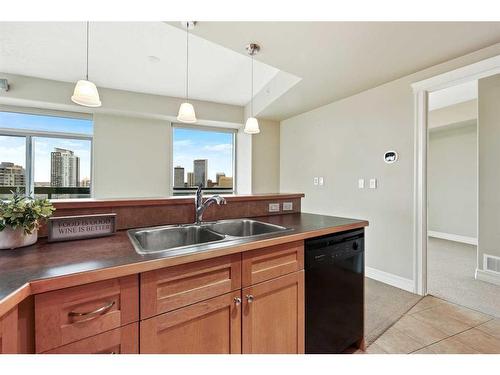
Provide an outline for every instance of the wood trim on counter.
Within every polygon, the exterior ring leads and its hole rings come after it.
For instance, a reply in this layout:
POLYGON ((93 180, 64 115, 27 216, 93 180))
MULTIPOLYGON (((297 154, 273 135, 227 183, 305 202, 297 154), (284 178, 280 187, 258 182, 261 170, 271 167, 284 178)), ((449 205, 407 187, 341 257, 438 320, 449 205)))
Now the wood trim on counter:
POLYGON ((144 272, 186 263, 232 254, 239 253, 295 241, 299 241, 311 238, 365 227, 370 224, 366 221, 356 221, 356 222, 313 230, 309 230, 296 233, 291 232, 284 236, 250 241, 243 243, 231 244, 212 250, 167 258, 162 258, 142 261, 134 263, 115 266, 88 271, 30 281, 22 285, 15 291, 0 300, 0 317, 31 295, 94 282, 136 274, 144 272))

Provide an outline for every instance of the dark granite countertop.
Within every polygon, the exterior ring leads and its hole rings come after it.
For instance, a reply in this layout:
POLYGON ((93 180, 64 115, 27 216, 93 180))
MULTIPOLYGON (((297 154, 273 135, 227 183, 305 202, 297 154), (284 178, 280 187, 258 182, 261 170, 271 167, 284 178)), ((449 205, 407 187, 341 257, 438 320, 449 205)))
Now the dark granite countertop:
POLYGON ((29 295, 57 289, 165 267, 269 246, 367 226, 368 221, 303 213, 259 217, 254 219, 281 225, 294 230, 257 238, 245 238, 232 242, 215 243, 209 250, 170 257, 168 252, 140 255, 134 249, 125 231, 121 231, 112 236, 92 239, 50 243, 45 239, 41 239, 34 245, 24 248, 0 251, 0 316, 29 295))

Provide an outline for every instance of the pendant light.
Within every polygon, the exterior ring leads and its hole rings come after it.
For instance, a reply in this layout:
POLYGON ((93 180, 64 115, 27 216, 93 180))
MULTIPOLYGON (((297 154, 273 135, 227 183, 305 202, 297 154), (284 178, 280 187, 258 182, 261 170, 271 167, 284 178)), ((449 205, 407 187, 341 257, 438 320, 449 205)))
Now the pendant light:
POLYGON ((189 31, 195 27, 196 22, 192 21, 187 22, 183 22, 182 24, 186 29, 186 86, 185 90, 186 94, 186 101, 180 105, 177 120, 184 123, 194 123, 197 121, 193 105, 189 101, 189 31))
POLYGON ((99 107, 102 105, 96 85, 88 80, 89 42, 89 23, 87 20, 86 27, 86 79, 77 81, 71 100, 75 103, 83 106, 92 107, 99 107))
POLYGON ((254 67, 254 55, 260 51, 260 46, 255 43, 251 43, 245 47, 248 53, 251 57, 251 91, 250 112, 250 116, 247 120, 245 125, 244 132, 248 134, 257 134, 261 132, 259 126, 258 121, 253 115, 253 99, 254 67))

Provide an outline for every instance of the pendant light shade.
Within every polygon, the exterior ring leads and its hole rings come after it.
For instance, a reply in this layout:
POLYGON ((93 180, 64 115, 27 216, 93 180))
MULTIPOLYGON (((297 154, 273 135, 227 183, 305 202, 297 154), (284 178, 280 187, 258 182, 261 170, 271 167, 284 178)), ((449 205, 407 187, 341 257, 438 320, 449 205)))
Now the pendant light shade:
POLYGON ((261 132, 259 126, 258 121, 253 115, 253 80, 254 82, 253 76, 254 72, 253 65, 254 55, 260 50, 260 46, 255 43, 251 43, 245 47, 248 53, 251 57, 251 91, 250 112, 250 116, 247 120, 244 128, 244 132, 248 134, 257 134, 261 132))
POLYGON ((85 80, 79 80, 76 84, 73 95, 71 96, 71 100, 75 103, 83 106, 92 107, 99 107, 102 105, 97 88, 95 84, 89 81, 85 80))
POLYGON ((194 123, 197 121, 195 112, 194 107, 189 101, 189 30, 194 28, 196 23, 192 21, 187 22, 183 22, 182 24, 186 29, 186 88, 185 86, 186 94, 186 101, 180 105, 177 120, 184 123, 194 123))
POLYGON ((90 107, 99 107, 102 105, 96 85, 92 82, 88 80, 88 70, 89 48, 89 22, 87 22, 86 27, 86 79, 77 81, 71 100, 75 103, 83 106, 90 107))
POLYGON ((194 123, 197 121, 194 108, 192 104, 187 102, 183 102, 180 107, 177 118, 178 121, 186 123, 194 123))
POLYGON ((259 125, 257 119, 253 117, 249 117, 246 122, 244 130, 245 133, 250 134, 256 134, 260 133, 260 130, 259 125))

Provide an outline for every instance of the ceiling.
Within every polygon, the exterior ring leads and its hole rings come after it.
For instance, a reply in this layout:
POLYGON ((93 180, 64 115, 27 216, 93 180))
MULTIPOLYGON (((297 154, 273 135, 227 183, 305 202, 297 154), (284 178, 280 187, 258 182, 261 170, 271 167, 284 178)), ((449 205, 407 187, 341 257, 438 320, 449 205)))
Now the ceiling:
POLYGON ((197 35, 237 51, 248 41, 255 41, 261 44, 262 49, 257 59, 303 79, 265 108, 259 115, 266 118, 281 120, 326 104, 451 59, 491 45, 500 42, 500 22, 485 22, 481 23, 467 22, 200 22, 194 31, 197 35))
MULTIPOLYGON (((282 120, 445 61, 500 42, 500 22, 473 23, 469 22, 198 22, 190 41, 190 98, 237 105, 248 105, 250 97, 250 60, 243 47, 251 41, 258 42, 262 48, 256 58, 254 90, 259 117, 277 120, 282 120)), ((177 22, 91 22, 90 34, 89 78, 101 87, 180 97, 185 96, 185 32, 177 22)), ((73 82, 85 76, 85 22, 0 22, 0 72, 73 82)))
MULTIPOLYGON (((89 61, 89 79, 101 87, 178 97, 185 97, 186 45, 186 34, 184 30, 162 22, 92 22, 90 26, 89 61)), ((0 22, 0 72, 30 76, 61 81, 73 82, 85 77, 86 45, 86 24, 82 22, 0 22)), ((244 106, 249 102, 251 93, 251 62, 244 49, 246 42, 242 43, 236 52, 194 35, 190 35, 190 98, 244 106)), ((280 70, 256 60, 254 78, 254 91, 258 93, 280 70)))

